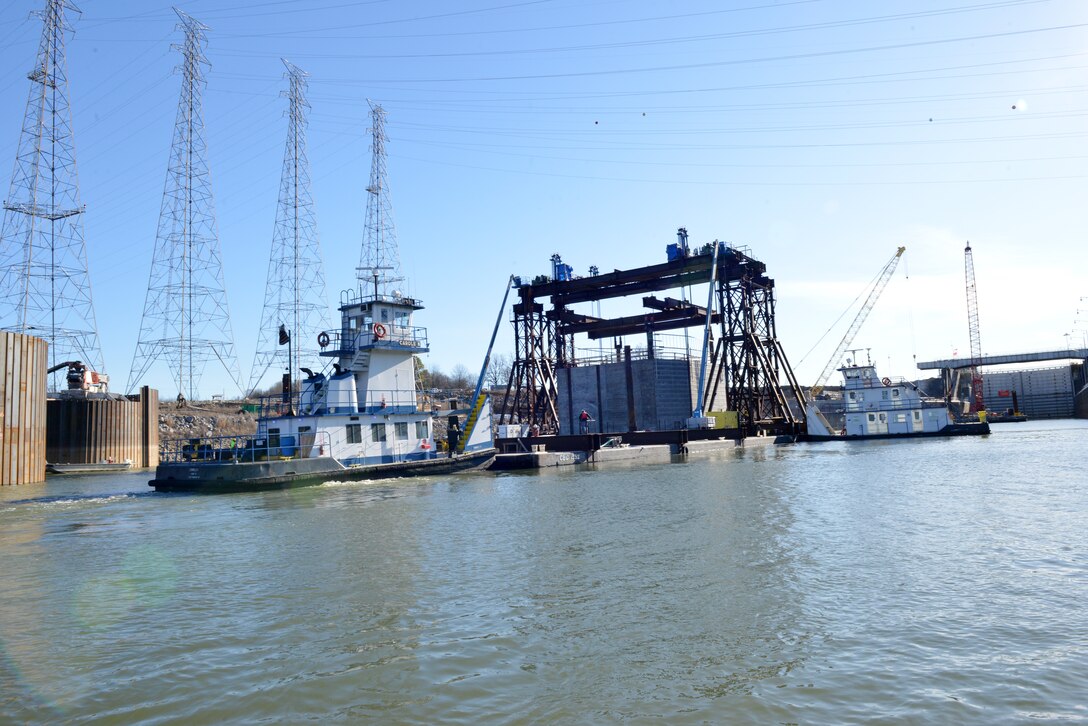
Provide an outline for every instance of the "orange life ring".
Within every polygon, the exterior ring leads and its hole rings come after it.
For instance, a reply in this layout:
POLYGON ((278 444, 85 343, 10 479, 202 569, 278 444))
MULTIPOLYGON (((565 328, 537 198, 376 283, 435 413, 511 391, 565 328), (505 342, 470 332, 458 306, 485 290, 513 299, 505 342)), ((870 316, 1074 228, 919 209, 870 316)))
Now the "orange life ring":
POLYGON ((323 331, 317 335, 317 341, 320 347, 324 348, 328 346, 330 341, 330 338, 327 332, 323 331))
POLYGON ((387 331, 384 325, 380 323, 376 323, 373 327, 373 331, 376 338, 381 339, 385 337, 387 333, 387 331))
POLYGON ((891 385, 891 381, 889 377, 885 377, 881 379, 882 384, 887 387, 891 385))

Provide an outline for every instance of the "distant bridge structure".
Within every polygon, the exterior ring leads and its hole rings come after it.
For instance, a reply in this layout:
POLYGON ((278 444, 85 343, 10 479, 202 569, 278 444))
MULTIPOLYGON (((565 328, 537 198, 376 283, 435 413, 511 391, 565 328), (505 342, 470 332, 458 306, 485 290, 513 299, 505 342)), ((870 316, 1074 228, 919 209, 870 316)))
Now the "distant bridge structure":
MULTIPOLYGON (((1088 348, 1065 349, 1035 352, 992 355, 981 356, 976 365, 983 366, 1003 365, 1044 361, 1067 360, 1088 360, 1088 348)), ((948 369, 952 370, 969 368, 973 365, 971 357, 937 360, 917 363, 917 368, 923 370, 939 370, 948 369)))
MULTIPOLYGON (((1019 394, 1019 409, 1031 418, 1088 417, 1088 386, 1086 382, 1086 370, 1088 362, 1088 348, 1066 348, 1045 351, 982 356, 976 363, 980 367, 1054 361, 1077 361, 1071 366, 1031 369, 1009 370, 984 374, 984 397, 987 408, 1000 411, 1009 407, 1011 391, 1019 394)), ((941 370, 946 392, 959 400, 963 393, 963 372, 972 366, 971 357, 919 362, 916 366, 922 370, 941 370)))

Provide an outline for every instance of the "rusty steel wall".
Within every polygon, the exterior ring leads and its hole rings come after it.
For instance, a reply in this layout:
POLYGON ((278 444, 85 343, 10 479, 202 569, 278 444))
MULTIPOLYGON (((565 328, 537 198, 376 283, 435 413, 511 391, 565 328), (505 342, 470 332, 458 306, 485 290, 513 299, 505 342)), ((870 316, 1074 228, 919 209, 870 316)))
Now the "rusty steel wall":
POLYGON ((43 482, 45 478, 46 448, 46 400, 48 343, 41 339, 13 332, 0 332, 0 485, 13 485, 43 482))
POLYGON ((157 392, 144 386, 138 399, 72 398, 52 399, 48 401, 46 457, 49 462, 57 464, 115 462, 131 461, 134 467, 156 466, 158 462, 158 409, 157 392))

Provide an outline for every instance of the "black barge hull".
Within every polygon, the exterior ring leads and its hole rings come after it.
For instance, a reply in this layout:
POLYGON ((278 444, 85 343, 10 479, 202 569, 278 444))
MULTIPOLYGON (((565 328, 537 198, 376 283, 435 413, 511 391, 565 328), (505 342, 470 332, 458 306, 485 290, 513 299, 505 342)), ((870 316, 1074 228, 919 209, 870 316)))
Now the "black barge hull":
POLYGON ((161 464, 157 467, 156 476, 148 484, 159 492, 181 492, 211 494, 264 491, 316 485, 331 481, 348 481, 416 476, 439 475, 485 467, 494 457, 495 449, 473 452, 451 458, 441 458, 346 468, 328 457, 257 462, 185 462, 161 464))

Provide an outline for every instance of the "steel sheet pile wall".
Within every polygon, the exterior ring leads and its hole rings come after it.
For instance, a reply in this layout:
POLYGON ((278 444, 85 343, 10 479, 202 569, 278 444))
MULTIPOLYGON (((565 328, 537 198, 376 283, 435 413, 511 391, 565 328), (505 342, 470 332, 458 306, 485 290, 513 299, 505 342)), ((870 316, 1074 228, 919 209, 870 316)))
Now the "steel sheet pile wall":
POLYGON ((107 461, 121 462, 129 459, 137 468, 157 465, 158 441, 157 392, 145 387, 137 400, 93 398, 88 399, 74 398, 53 399, 48 402, 47 458, 50 463, 95 463, 107 461))
POLYGON ((46 393, 48 344, 44 340, 17 333, 0 332, 0 423, 0 485, 12 485, 43 482, 45 478, 46 450, 46 393))

